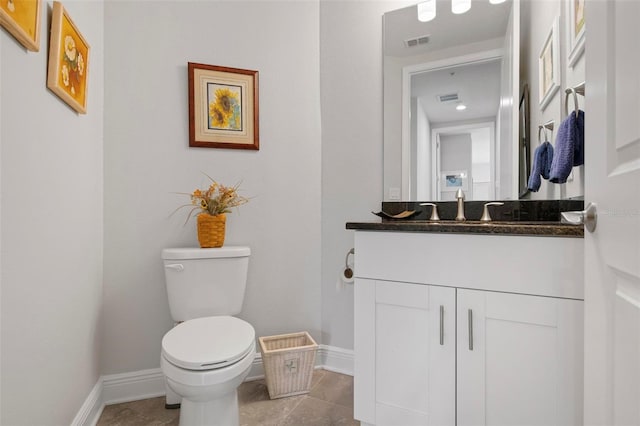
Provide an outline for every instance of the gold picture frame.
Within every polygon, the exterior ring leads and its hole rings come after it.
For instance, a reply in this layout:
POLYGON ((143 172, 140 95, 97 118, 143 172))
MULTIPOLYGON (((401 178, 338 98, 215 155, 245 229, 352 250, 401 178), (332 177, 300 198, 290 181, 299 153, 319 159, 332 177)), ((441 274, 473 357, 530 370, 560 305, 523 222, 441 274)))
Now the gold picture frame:
POLYGON ((61 3, 54 0, 52 15, 50 47, 48 69, 47 87, 77 112, 86 115, 90 47, 61 3))
POLYGON ((223 148, 238 149, 259 150, 258 71, 194 63, 188 62, 189 103, 189 147, 223 148))
POLYGON ((40 20, 42 5, 42 0, 0 0, 0 24, 19 42, 29 51, 38 52, 40 47, 40 20))
POLYGON ((585 46, 585 20, 584 7, 585 0, 571 0, 567 3, 569 24, 568 39, 569 52, 568 59, 568 65, 573 68, 584 52, 585 46))
POLYGON ((543 111, 558 90, 560 85, 559 25, 559 18, 555 18, 540 51, 539 58, 539 77, 538 81, 539 87, 539 97, 540 109, 543 111))

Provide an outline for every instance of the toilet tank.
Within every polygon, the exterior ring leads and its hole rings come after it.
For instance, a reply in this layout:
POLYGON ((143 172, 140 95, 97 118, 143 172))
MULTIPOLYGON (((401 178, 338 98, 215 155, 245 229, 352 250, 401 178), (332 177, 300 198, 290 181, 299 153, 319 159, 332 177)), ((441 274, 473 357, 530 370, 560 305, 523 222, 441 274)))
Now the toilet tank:
POLYGON ((166 285, 171 316, 176 321, 185 321, 191 319, 209 316, 224 315, 236 315, 241 311, 244 298, 250 252, 250 247, 226 246, 219 248, 169 248, 162 251, 166 285))

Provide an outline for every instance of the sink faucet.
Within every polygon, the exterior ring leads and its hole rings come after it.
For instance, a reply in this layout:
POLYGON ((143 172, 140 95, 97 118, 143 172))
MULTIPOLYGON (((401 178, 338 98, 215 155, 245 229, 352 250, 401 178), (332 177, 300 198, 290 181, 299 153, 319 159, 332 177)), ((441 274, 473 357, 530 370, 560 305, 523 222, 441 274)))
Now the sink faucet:
POLYGON ((457 215, 455 219, 455 220, 460 221, 465 221, 466 219, 464 213, 464 201, 465 197, 463 192, 462 189, 458 189, 456 193, 457 205, 458 209, 457 210, 457 215))

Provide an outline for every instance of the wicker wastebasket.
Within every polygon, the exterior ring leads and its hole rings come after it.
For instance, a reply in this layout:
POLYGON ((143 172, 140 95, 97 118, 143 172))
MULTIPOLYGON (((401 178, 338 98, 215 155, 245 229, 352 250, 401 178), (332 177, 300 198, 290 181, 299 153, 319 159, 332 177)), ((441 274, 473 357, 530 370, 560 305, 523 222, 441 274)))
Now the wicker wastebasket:
POLYGON ((318 346, 311 336, 306 332, 300 332, 281 335, 260 337, 259 341, 269 395, 272 399, 308 393, 310 389, 312 375, 315 363, 315 357, 318 346))

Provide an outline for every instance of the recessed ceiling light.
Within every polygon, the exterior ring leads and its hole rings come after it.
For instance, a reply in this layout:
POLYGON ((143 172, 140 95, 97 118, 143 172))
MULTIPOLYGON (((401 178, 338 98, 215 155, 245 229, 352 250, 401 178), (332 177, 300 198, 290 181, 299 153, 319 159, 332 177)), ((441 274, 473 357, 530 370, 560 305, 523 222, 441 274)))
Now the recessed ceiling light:
POLYGON ((465 110, 467 107, 466 105, 461 103, 456 106, 456 110, 461 111, 465 110))
POLYGON ((432 20, 436 17, 436 0, 427 0, 417 4, 417 8, 418 20, 422 22, 428 22, 432 20))
POLYGON ((452 0, 452 13, 457 14, 461 14, 467 12, 471 7, 471 0, 452 0))

